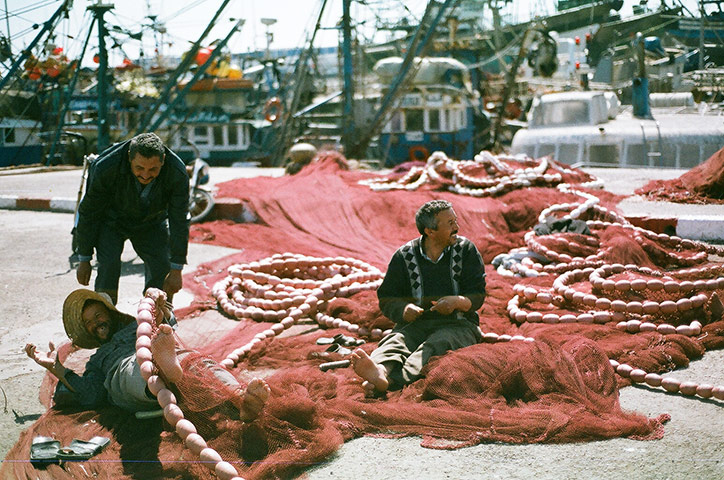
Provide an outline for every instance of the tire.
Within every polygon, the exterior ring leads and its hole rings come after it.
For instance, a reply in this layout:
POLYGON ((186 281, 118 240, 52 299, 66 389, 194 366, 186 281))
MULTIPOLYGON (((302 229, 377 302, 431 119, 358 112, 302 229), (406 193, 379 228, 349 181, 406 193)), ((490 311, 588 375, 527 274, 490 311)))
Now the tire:
POLYGON ((200 188, 194 188, 191 198, 189 200, 189 205, 190 223, 196 223, 202 221, 212 211, 215 202, 212 195, 207 191, 200 188))

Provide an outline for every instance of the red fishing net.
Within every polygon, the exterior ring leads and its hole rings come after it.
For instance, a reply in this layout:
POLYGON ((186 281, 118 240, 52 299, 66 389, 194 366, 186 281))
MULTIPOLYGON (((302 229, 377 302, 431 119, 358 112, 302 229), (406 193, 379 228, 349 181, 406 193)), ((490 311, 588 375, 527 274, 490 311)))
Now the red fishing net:
POLYGON ((666 181, 660 180, 652 181, 636 191, 635 193, 645 196, 653 200, 662 200, 680 203, 715 204, 724 203, 724 147, 710 157, 707 161, 683 174, 678 178, 666 181))
MULTIPOLYGON (((255 223, 213 222, 192 226, 192 241, 237 248, 240 252, 204 265, 185 277, 185 287, 195 292, 195 303, 180 312, 179 335, 187 347, 228 367, 243 386, 256 376, 265 378, 272 393, 258 420, 244 423, 227 410, 239 402, 234 393, 210 395, 215 379, 202 361, 177 386, 178 404, 210 447, 245 478, 287 478, 330 456, 344 441, 363 435, 420 435, 424 447, 450 449, 491 441, 518 443, 573 442, 616 437, 660 439, 667 416, 652 418, 620 410, 617 387, 643 380, 639 371, 654 375, 680 367, 724 343, 721 301, 724 285, 718 248, 637 229, 615 214, 616 197, 608 192, 559 186, 559 182, 590 182, 590 177, 547 161, 531 161, 517 166, 515 158, 456 165, 448 159, 426 164, 427 180, 412 187, 376 191, 359 181, 376 177, 372 173, 342 170, 336 156, 322 155, 293 177, 238 179, 219 186, 218 197, 234 197, 245 203, 258 219, 255 223), (462 233, 477 245, 487 265, 487 297, 481 312, 482 343, 431 360, 422 379, 383 398, 365 399, 360 379, 348 368, 320 371, 319 365, 346 357, 315 341, 341 333, 368 341, 361 347, 370 353, 381 333, 393 325, 378 310, 374 287, 376 269, 384 270, 395 249, 415 236, 414 213, 421 204, 436 197, 452 201, 462 233), (537 236, 529 233, 545 214, 586 222, 587 233, 557 232, 537 236), (505 177, 511 182, 498 191, 479 192, 495 186, 489 179, 505 177), (457 194, 446 190, 452 185, 461 186, 457 194)), ((214 462, 204 464, 169 425, 157 419, 139 420, 115 408, 94 412, 49 411, 21 436, 2 467, 9 478, 70 478, 87 474, 103 478, 214 478, 214 462), (64 443, 103 434, 114 441, 91 461, 36 470, 27 462, 29 446, 35 435, 50 435, 64 443)), ((403 170, 380 183, 408 184, 403 170)), ((44 382, 45 401, 53 382, 44 382)), ((68 366, 83 366, 78 358, 68 366)))

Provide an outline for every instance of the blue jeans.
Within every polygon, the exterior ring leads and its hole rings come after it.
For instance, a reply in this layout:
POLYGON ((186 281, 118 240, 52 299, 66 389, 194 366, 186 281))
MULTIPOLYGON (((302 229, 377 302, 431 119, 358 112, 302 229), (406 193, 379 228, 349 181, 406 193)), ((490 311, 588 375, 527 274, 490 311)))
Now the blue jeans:
POLYGON ((95 285, 95 290, 110 295, 115 305, 117 301, 119 280, 121 272, 121 255, 123 251, 125 241, 130 240, 134 250, 144 263, 145 283, 144 291, 150 287, 162 289, 164 281, 170 270, 169 249, 169 232, 166 222, 132 231, 121 231, 115 228, 104 225, 100 230, 96 251, 98 264, 95 285))

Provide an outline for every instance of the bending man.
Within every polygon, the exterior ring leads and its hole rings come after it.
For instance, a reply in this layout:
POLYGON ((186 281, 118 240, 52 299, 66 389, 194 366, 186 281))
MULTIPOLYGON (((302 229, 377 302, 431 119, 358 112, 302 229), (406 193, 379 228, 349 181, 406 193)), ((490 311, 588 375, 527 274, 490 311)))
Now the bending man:
POLYGON ((363 384, 368 394, 380 393, 390 389, 397 389, 420 378, 422 369, 431 357, 480 342, 479 318, 476 312, 482 305, 485 297, 485 275, 483 261, 475 245, 467 239, 458 235, 457 218, 451 203, 443 200, 433 200, 423 205, 416 214, 415 221, 421 236, 409 242, 397 250, 390 261, 384 280, 377 292, 381 312, 397 324, 392 332, 381 340, 377 348, 369 355, 361 349, 356 349, 350 358, 355 372, 365 380, 363 384))
POLYGON ((113 303, 117 302, 119 277, 121 273, 121 256, 125 241, 130 239, 134 249, 145 264, 145 289, 151 287, 163 289, 170 299, 182 286, 181 270, 186 262, 189 233, 188 209, 189 201, 189 179, 183 162, 171 151, 164 146, 160 138, 152 133, 145 133, 106 149, 91 165, 84 197, 79 206, 76 233, 80 263, 77 269, 77 281, 84 286, 89 284, 91 273, 91 260, 94 247, 97 255, 98 271, 94 290, 109 294, 113 303))

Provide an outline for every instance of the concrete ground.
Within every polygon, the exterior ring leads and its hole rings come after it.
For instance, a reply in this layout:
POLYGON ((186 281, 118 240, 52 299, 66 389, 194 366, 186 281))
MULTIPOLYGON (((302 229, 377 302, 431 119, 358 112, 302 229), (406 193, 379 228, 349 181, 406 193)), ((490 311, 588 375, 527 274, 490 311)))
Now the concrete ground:
MULTIPOLYGON (((667 412, 672 417, 661 440, 644 442, 624 439, 561 445, 524 445, 486 444, 453 451, 422 449, 417 438, 395 439, 360 438, 347 443, 326 463, 310 466, 302 477, 313 480, 347 478, 396 479, 570 479, 589 478, 618 480, 623 479, 724 479, 724 402, 687 397, 645 387, 627 387, 620 392, 622 407, 654 417, 667 412)), ((45 348, 50 339, 59 345, 65 338, 60 317, 60 308, 67 293, 78 286, 68 264, 73 214, 42 211, 0 210, 0 339, 0 385, 3 395, 0 414, 0 458, 4 458, 22 431, 32 424, 45 410, 36 397, 44 371, 24 355, 21 349, 29 341, 45 348)), ((8 194, 9 190, 37 195, 75 195, 79 184, 80 170, 0 175, 0 195, 8 194)), ((713 351, 672 375, 681 380, 724 385, 724 351, 713 351)), ((124 254, 124 269, 121 281, 121 310, 133 313, 136 307, 130 299, 139 298, 143 283, 141 263, 129 248, 124 254)), ((605 170, 598 174, 614 192, 628 195, 644 180, 663 173, 677 177, 676 171, 647 171, 628 172, 605 170)), ((188 272, 199 264, 231 254, 233 250, 214 246, 190 244, 188 272)), ((241 174, 253 175, 259 172, 212 169, 212 180, 229 179, 241 174)), ((671 207, 665 204, 645 205, 657 214, 668 215, 671 207)), ((173 301, 178 307, 190 301, 189 295, 181 293, 173 301)), ((280 171, 264 171, 276 175, 280 171)))

